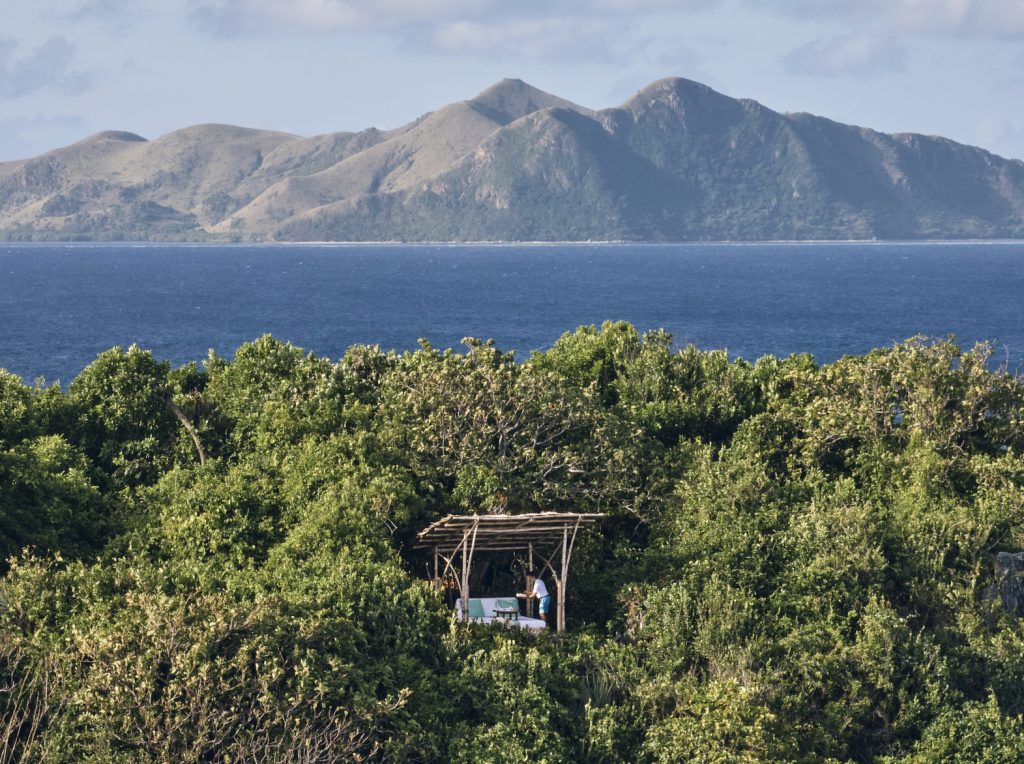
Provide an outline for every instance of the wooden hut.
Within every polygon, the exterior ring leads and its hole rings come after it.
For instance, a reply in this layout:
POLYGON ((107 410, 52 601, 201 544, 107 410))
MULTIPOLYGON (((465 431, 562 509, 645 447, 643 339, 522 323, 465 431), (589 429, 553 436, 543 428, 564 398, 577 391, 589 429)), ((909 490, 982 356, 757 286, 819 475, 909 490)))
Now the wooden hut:
POLYGON ((543 512, 511 515, 449 515, 437 521, 419 533, 414 548, 432 551, 433 558, 433 577, 439 581, 452 572, 456 573, 463 614, 468 610, 470 572, 474 554, 485 552, 525 553, 529 568, 549 571, 554 582, 557 601, 556 626, 558 632, 565 631, 565 604, 572 551, 579 532, 602 518, 601 514, 543 512))

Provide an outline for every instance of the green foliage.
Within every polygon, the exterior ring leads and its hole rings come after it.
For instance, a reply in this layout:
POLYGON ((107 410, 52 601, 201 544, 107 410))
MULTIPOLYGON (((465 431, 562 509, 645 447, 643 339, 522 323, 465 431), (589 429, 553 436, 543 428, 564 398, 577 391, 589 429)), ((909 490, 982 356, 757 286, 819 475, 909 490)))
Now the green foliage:
POLYGON ((0 452, 0 559, 4 559, 26 547, 36 547, 44 551, 62 551, 70 556, 84 556, 99 549, 110 531, 116 527, 116 518, 110 516, 110 500, 105 500, 92 482, 88 460, 59 435, 44 435, 23 441, 13 448, 0 452))
POLYGON ((392 438, 399 438, 407 445, 418 473, 438 479, 462 508, 497 512, 604 499, 616 494, 623 465, 602 452, 619 444, 609 443, 612 428, 594 404, 595 389, 566 384, 537 364, 516 365, 512 354, 503 354, 489 343, 467 339, 467 354, 441 353, 425 344, 422 350, 406 355, 383 383, 381 415, 392 438))
POLYGON ((897 761, 918 764, 940 761, 952 764, 999 764, 1003 762, 1018 761, 1024 757, 1024 720, 1019 716, 1009 716, 1002 712, 994 695, 986 702, 972 702, 958 708, 949 708, 925 729, 923 736, 910 755, 885 759, 886 764, 893 764, 897 761))
POLYGON ((794 761, 798 747, 793 735, 758 695, 757 689, 728 681, 713 680, 701 686, 682 690, 677 712, 658 722, 650 729, 644 751, 651 761, 660 763, 701 761, 718 764, 751 764, 764 761, 794 761))
POLYGON ((112 761, 233 760, 325 761, 407 750, 409 685, 430 667, 402 657, 406 651, 427 653, 418 634, 441 628, 430 620, 430 608, 400 572, 342 558, 328 569, 289 574, 283 563, 272 578, 251 588, 220 591, 210 582, 183 592, 167 577, 168 567, 121 560, 102 568, 62 570, 30 562, 15 567, 4 582, 2 623, 11 640, 1 649, 5 667, 21 681, 4 698, 10 718, 6 741, 21 746, 24 756, 56 761, 90 758, 112 761), (365 601, 369 583, 380 595, 379 603, 365 601), (388 615, 377 632, 371 620, 383 613, 388 615))
POLYGON ((132 486, 151 483, 172 463, 172 446, 177 430, 177 423, 166 404, 169 363, 156 361, 150 352, 132 346, 126 351, 116 347, 103 353, 68 386, 64 412, 69 439, 93 460, 112 487, 132 486))
POLYGON ((519 645, 509 639, 498 638, 476 650, 464 648, 456 655, 462 669, 448 681, 457 706, 462 708, 465 719, 451 730, 448 755, 449 760, 459 762, 557 762, 573 760, 574 739, 578 737, 570 707, 576 699, 573 695, 573 682, 565 672, 568 667, 555 652, 537 646, 519 645))
POLYGON ((267 336, 242 346, 233 357, 174 369, 135 347, 104 352, 66 390, 33 388, 0 371, 0 551, 8 560, 0 585, 0 761, 195 761, 491 761, 498 762, 1013 761, 1024 752, 1024 624, 1000 605, 993 554, 1024 551, 1024 382, 990 366, 990 349, 919 338, 819 367, 808 355, 750 363, 690 347, 674 350, 670 335, 609 323, 576 330, 522 363, 487 342, 467 339, 465 353, 422 347, 401 355, 355 346, 336 364, 267 336), (440 595, 421 580, 425 562, 409 543, 425 524, 448 512, 515 512, 552 509, 601 510, 606 519, 574 548, 569 600, 570 632, 562 637, 451 623, 440 595))
POLYGON ((310 433, 326 434, 340 426, 339 414, 344 394, 342 369, 267 335, 238 348, 234 361, 230 363, 214 356, 207 362, 208 383, 203 398, 219 415, 230 434, 226 434, 233 451, 256 449, 271 450, 295 441, 310 433))
POLYGON ((15 443, 36 432, 36 424, 32 404, 32 390, 24 385, 17 376, 0 369, 0 445, 15 443))
POLYGON ((49 434, 49 413, 54 403, 54 391, 28 388, 17 377, 0 370, 0 571, 4 566, 3 561, 27 547, 53 552, 59 550, 70 556, 83 556, 98 551, 108 534, 117 528, 110 501, 103 498, 94 480, 96 475, 88 458, 77 449, 61 434, 49 434))
POLYGON ((595 386, 602 405, 616 408, 627 420, 643 426, 648 433, 666 445, 675 445, 682 436, 718 442, 726 441, 741 421, 759 410, 760 391, 753 368, 743 361, 730 362, 724 351, 702 352, 692 345, 673 354, 671 336, 663 331, 653 331, 641 336, 626 322, 606 322, 599 330, 590 325, 564 335, 546 352, 535 356, 532 361, 536 366, 553 371, 578 387, 595 386))

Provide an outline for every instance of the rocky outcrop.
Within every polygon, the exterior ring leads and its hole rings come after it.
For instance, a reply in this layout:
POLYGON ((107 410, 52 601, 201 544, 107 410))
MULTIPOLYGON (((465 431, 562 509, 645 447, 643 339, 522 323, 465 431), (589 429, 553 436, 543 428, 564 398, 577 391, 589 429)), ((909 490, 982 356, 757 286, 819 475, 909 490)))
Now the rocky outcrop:
POLYGON ((995 564, 996 582, 985 590, 985 596, 990 599, 998 599, 1006 611, 1017 616, 1024 616, 1024 552, 1018 553, 1001 552, 997 554, 995 564))

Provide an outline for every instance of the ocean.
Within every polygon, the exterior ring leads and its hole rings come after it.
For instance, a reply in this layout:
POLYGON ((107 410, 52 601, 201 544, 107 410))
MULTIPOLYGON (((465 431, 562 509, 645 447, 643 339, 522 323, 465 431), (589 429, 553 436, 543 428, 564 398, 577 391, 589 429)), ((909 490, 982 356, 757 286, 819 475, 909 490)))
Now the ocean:
POLYGON ((642 330, 665 328, 680 347, 690 343, 749 359, 809 351, 821 363, 921 334, 938 337, 954 334, 963 346, 987 339, 996 347, 995 361, 1019 373, 1024 366, 1024 242, 947 243, 868 243, 443 245, 293 245, 0 243, 0 366, 31 382, 38 378, 68 384, 101 350, 136 344, 177 365, 205 359, 210 349, 229 358, 240 344, 266 333, 335 360, 357 342, 400 350, 415 348, 422 337, 437 347, 456 347, 463 337, 493 338, 498 346, 524 359, 578 326, 625 319, 642 330))

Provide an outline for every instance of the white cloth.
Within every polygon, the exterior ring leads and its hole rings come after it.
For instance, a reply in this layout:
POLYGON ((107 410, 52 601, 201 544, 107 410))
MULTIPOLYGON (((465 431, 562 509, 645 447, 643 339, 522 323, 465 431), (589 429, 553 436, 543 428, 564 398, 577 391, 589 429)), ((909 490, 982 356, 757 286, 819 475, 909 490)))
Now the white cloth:
POLYGON ((537 577, 533 587, 533 594, 539 599, 549 595, 547 588, 541 578, 537 577))

